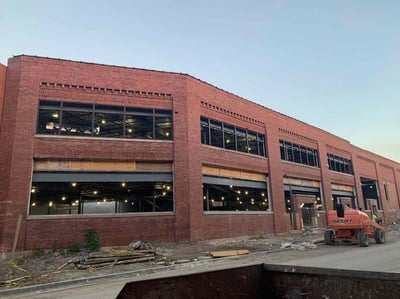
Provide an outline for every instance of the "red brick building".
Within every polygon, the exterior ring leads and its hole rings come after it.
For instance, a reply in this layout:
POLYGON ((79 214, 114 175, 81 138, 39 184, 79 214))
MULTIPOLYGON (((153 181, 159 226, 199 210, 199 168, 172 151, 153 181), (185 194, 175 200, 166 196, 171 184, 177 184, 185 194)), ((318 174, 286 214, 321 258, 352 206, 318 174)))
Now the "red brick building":
POLYGON ((10 58, 7 67, 0 65, 1 154, 0 159, 0 252, 9 252, 15 245, 17 249, 64 247, 83 241, 86 228, 96 228, 103 246, 125 245, 133 240, 162 241, 198 240, 241 236, 282 234, 308 227, 326 227, 326 210, 334 209, 336 203, 345 203, 368 211, 375 210, 387 221, 399 220, 400 164, 356 147, 349 142, 322 130, 239 97, 186 74, 173 73, 21 55, 10 58))

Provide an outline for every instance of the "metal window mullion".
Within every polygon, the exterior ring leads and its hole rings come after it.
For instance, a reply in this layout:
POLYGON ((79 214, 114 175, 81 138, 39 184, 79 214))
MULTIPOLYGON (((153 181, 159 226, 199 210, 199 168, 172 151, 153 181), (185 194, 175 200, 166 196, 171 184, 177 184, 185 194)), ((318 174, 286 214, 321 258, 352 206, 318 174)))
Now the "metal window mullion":
POLYGON ((211 145, 211 131, 210 118, 208 118, 208 145, 211 145))
POLYGON ((225 150, 226 147, 225 146, 225 129, 223 121, 221 124, 222 130, 222 146, 225 150))
POLYGON ((237 142, 238 144, 237 128, 238 127, 234 126, 234 131, 235 145, 235 151, 238 151, 238 146, 237 142))
POLYGON ((152 120, 153 124, 152 122, 153 138, 154 139, 156 139, 156 122, 155 109, 153 109, 152 120))
POLYGON ((92 104, 92 124, 91 135, 93 138, 94 134, 94 130, 95 118, 95 104, 92 104))
POLYGON ((126 108, 124 105, 123 110, 123 135, 125 138, 126 134, 126 108))

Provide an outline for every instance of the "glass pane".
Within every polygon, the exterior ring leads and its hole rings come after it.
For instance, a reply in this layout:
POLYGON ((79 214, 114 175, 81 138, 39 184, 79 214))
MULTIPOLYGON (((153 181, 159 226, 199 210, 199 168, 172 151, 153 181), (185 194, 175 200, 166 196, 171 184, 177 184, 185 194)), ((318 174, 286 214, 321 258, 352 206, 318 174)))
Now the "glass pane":
POLYGON ((76 103, 70 102, 63 102, 63 109, 69 110, 80 111, 92 111, 93 109, 93 104, 76 103))
POLYGON ((300 146, 300 153, 301 163, 307 165, 308 165, 307 152, 305 147, 304 146, 300 146))
POLYGON ((214 146, 223 148, 222 129, 222 123, 217 121, 210 120, 210 127, 211 141, 211 145, 214 146))
POLYGON ((94 124, 95 132, 94 136, 101 137, 123 137, 123 114, 103 113, 95 113, 95 126, 94 124))
POLYGON ((210 144, 209 133, 209 129, 208 118, 201 117, 200 119, 201 127, 201 143, 209 145, 210 144))
POLYGON ((40 108, 53 109, 59 110, 61 106, 61 102, 57 101, 41 100, 40 101, 40 108))
POLYGON ((236 150, 235 131, 234 127, 229 125, 225 125, 224 123, 224 148, 227 149, 232 150, 236 150))
POLYGON ((92 136, 92 112, 76 111, 65 111, 64 109, 62 116, 62 120, 61 135, 75 135, 92 136))
POLYGON ((258 138, 259 154, 261 156, 266 156, 265 145, 265 136, 262 134, 258 134, 258 138))
POLYGON ((95 111, 98 112, 102 112, 109 113, 113 112, 116 113, 123 114, 124 108, 123 106, 106 105, 102 105, 96 104, 95 107, 95 111))
POLYGON ((248 141, 248 152, 252 154, 258 155, 258 149, 257 134, 256 132, 248 131, 247 137, 248 141))
POLYGON ((128 114, 139 115, 153 115, 153 109, 143 108, 130 107, 126 107, 126 111, 128 114))
POLYGON ((171 117, 155 117, 156 138, 156 139, 165 140, 171 140, 173 139, 172 132, 172 121, 171 117))
POLYGON ((299 163, 301 163, 300 152, 300 150, 299 145, 295 144, 294 143, 292 149, 293 147, 294 162, 299 163))
POLYGON ((292 144, 288 142, 285 142, 285 148, 287 156, 287 161, 291 161, 292 162, 294 161, 294 157, 293 153, 292 144))
POLYGON ((40 109, 39 111, 37 127, 37 133, 40 134, 59 134, 60 125, 59 120, 60 122, 60 110, 54 110, 40 109))
POLYGON ((140 212, 150 212, 173 211, 173 185, 169 182, 104 182, 100 183, 92 182, 34 182, 32 186, 29 215, 77 214, 92 214, 115 213, 140 212))
POLYGON ((128 115, 127 116, 126 114, 125 127, 125 136, 133 138, 142 139, 152 139, 153 137, 153 117, 151 116, 128 115))
POLYGON ((247 140, 246 135, 246 130, 237 128, 236 130, 237 146, 237 150, 241 152, 248 152, 247 140))
POLYGON ((269 208, 269 201, 267 197, 267 190, 265 189, 238 187, 232 185, 228 186, 208 184, 203 184, 203 206, 205 211, 267 211, 269 208))
POLYGON ((285 154, 286 150, 285 143, 282 141, 280 141, 280 152, 281 158, 282 160, 286 160, 286 156, 285 154))

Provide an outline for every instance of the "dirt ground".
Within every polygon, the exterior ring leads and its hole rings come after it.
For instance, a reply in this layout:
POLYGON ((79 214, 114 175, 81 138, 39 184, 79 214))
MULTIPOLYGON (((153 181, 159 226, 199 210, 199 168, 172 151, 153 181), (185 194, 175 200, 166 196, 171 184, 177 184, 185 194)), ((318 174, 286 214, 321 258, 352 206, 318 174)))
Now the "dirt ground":
MULTIPOLYGON (((150 244, 142 242, 146 247, 155 250, 154 257, 151 261, 138 262, 118 265, 108 265, 96 268, 90 267, 80 271, 73 262, 87 258, 91 254, 83 251, 72 254, 65 254, 65 250, 52 250, 45 252, 32 251, 24 253, 24 255, 13 260, 6 260, 0 261, 0 289, 14 288, 37 284, 43 284, 60 281, 71 280, 131 271, 149 269, 157 269, 171 265, 202 260, 211 259, 210 252, 219 251, 247 249, 250 253, 261 252, 268 252, 290 250, 288 251, 314 250, 323 240, 323 230, 307 230, 300 233, 295 233, 289 236, 281 237, 270 236, 248 237, 212 240, 199 242, 157 243, 150 244)), ((103 255, 113 251, 131 251, 127 247, 102 248, 103 255)), ((392 231, 398 233, 399 226, 388 228, 388 234, 392 231)))
MULTIPOLYGON (((24 253, 13 260, 6 260, 0 261, 0 289, 27 286, 27 285, 48 283, 58 281, 67 280, 126 271, 138 270, 153 267, 159 267, 211 258, 208 253, 215 251, 236 250, 246 249, 250 252, 271 251, 280 249, 283 244, 288 247, 294 244, 299 244, 303 242, 309 242, 317 239, 321 240, 322 234, 321 230, 309 230, 302 233, 298 233, 285 237, 247 237, 196 242, 162 243, 144 243, 147 248, 151 248, 155 250, 155 259, 151 261, 144 261, 146 262, 101 267, 95 268, 90 267, 84 270, 79 270, 72 261, 88 258, 89 252, 82 251, 75 253, 66 253, 66 250, 51 250, 44 252, 36 250, 24 253)), ((113 250, 124 251, 129 251, 127 247, 102 248, 102 252, 109 252, 113 250)))

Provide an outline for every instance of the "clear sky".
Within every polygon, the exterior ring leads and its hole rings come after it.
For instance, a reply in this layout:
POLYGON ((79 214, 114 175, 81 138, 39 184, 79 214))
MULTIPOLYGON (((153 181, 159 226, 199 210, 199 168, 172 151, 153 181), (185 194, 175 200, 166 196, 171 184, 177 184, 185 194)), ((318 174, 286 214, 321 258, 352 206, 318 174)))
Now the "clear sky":
POLYGON ((355 145, 396 161, 400 162, 400 0, 339 0, 335 1, 281 0, 204 0, 200 1, 180 0, 107 0, 71 0, 67 1, 47 0, 0 0, 0 63, 7 64, 7 59, 15 55, 25 54, 132 67, 187 73, 220 88, 320 128, 348 140, 355 145))

